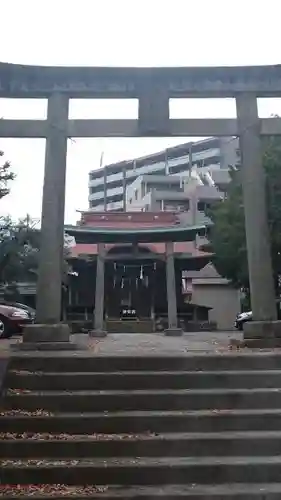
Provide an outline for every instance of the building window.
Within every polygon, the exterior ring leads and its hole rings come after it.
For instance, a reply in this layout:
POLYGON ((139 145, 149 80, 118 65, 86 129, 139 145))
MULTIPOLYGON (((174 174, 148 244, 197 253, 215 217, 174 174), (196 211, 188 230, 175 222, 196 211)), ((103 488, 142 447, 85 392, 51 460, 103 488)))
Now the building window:
POLYGON ((197 209, 200 211, 205 211, 205 203, 203 202, 198 202, 197 209))
POLYGON ((135 200, 138 200, 138 190, 135 190, 134 194, 135 200))

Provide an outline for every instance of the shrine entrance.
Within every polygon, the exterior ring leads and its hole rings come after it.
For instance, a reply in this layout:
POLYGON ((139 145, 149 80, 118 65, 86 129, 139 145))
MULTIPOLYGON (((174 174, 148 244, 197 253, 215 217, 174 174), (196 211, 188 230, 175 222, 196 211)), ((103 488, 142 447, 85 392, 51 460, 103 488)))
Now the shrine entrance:
POLYGON ((131 245, 125 246, 121 245, 108 250, 105 269, 105 315, 107 319, 135 320, 149 319, 153 319, 154 315, 154 309, 156 285, 156 279, 157 267, 161 266, 165 267, 163 262, 155 260, 155 255, 151 254, 150 250, 144 247, 138 247, 138 257, 134 257, 134 247, 131 245))
POLYGON ((182 269, 201 268, 205 260, 209 261, 210 255, 203 253, 203 258, 190 252, 197 235, 205 235, 206 226, 187 226, 182 224, 176 214, 166 213, 159 214, 138 212, 107 214, 105 219, 104 213, 83 212, 80 226, 66 226, 67 235, 74 237, 77 245, 82 253, 84 245, 87 253, 92 247, 95 272, 94 314, 92 335, 102 336, 107 332, 118 333, 150 333, 155 330, 157 320, 161 319, 162 329, 168 335, 179 335, 183 333, 179 325, 178 309, 182 308, 183 302, 181 285, 182 269))

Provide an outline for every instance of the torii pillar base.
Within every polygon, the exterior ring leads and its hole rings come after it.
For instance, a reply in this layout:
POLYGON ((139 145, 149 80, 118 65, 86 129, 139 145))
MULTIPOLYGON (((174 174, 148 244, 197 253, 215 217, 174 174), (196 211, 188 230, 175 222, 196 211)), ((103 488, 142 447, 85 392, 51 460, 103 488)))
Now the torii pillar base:
POLYGON ((253 348, 258 348, 262 349, 270 348, 281 347, 281 321, 252 321, 244 324, 244 336, 243 343, 244 347, 253 348))
POLYGON ((184 332, 183 331, 181 328, 173 327, 175 328, 169 328, 163 331, 165 336, 175 337, 182 336, 184 332))
POLYGON ((22 342, 12 346, 12 350, 35 351, 69 351, 85 349, 85 347, 72 342, 70 342, 70 330, 68 324, 59 323, 57 324, 38 324, 26 325, 24 329, 22 342))

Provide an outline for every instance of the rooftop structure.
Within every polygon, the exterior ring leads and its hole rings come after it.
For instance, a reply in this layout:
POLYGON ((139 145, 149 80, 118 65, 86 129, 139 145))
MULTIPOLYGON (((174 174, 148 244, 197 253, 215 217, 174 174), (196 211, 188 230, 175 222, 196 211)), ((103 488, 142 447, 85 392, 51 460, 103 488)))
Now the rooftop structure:
POLYGON ((134 182, 127 187, 126 192, 126 209, 133 211, 187 211, 191 210, 204 212, 207 209, 214 203, 223 200, 225 195, 214 184, 203 184, 196 171, 183 176, 177 175, 170 176, 152 175, 153 174, 139 176, 134 182))

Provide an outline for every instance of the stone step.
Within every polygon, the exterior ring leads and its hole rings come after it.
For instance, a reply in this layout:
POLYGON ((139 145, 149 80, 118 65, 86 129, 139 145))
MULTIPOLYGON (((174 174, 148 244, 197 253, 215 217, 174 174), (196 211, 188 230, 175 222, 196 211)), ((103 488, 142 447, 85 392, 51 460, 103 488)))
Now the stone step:
POLYGON ((2 407, 6 409, 18 409, 34 411, 39 408, 52 412, 73 412, 78 410, 82 412, 109 411, 133 411, 136 407, 140 410, 189 410, 212 409, 216 410, 277 408, 281 408, 281 389, 243 389, 167 390, 106 391, 75 391, 69 392, 49 391, 8 394, 3 396, 2 407))
POLYGON ((40 373, 9 371, 6 377, 5 386, 9 388, 14 388, 34 390, 105 390, 160 389, 196 389, 219 388, 277 388, 281 387, 281 370, 272 370, 234 371, 229 370, 225 371, 137 371, 115 372, 86 372, 72 373, 50 372, 40 373))
MULTIPOLYGON (((230 483, 222 485, 213 485, 215 484, 201 485, 195 484, 175 486, 176 485, 152 486, 144 486, 136 485, 125 488, 121 486, 116 486, 104 487, 103 493, 75 493, 71 487, 68 494, 65 493, 67 486, 61 487, 64 492, 50 495, 35 493, 35 485, 30 485, 26 486, 22 485, 5 489, 5 491, 15 491, 17 494, 6 493, 2 496, 3 500, 14 500, 17 498, 24 500, 30 500, 31 495, 33 500, 49 500, 50 498, 54 500, 70 500, 74 498, 78 500, 86 499, 101 500, 160 500, 198 500, 280 500, 281 496, 281 483, 261 483, 253 484, 245 483, 243 484, 230 483)), ((58 485, 51 485, 54 490, 58 489, 58 485)), ((38 487, 42 490, 42 484, 38 487)))
POLYGON ((6 379, 9 361, 8 355, 6 354, 1 353, 0 360, 0 395, 1 393, 6 379))
POLYGON ((140 321, 132 320, 108 320, 106 323, 106 330, 110 333, 141 333, 150 334, 154 329, 154 325, 152 320, 147 319, 145 320, 138 320, 140 321))
POLYGON ((138 484, 142 485, 191 484, 218 484, 225 485, 229 483, 261 483, 279 482, 281 475, 281 456, 267 457, 218 457, 206 456, 201 458, 188 457, 142 458, 121 458, 115 457, 107 458, 60 460, 33 460, 25 461, 1 460, 1 484, 62 484, 67 485, 92 484, 94 477, 96 485, 108 485, 112 484, 133 485, 138 484))
POLYGON ((133 356, 123 356, 117 355, 113 356, 103 355, 98 356, 88 351, 64 352, 27 352, 13 353, 8 367, 12 370, 23 370, 43 372, 94 372, 139 371, 145 370, 150 371, 209 371, 270 370, 281 370, 281 352, 255 352, 243 351, 239 352, 223 351, 220 353, 210 353, 194 352, 190 354, 185 353, 181 356, 157 356, 153 355, 133 356))
POLYGON ((0 458, 25 459, 30 459, 50 457, 59 459, 74 457, 78 459, 97 457, 191 457, 197 458, 211 455, 215 457, 226 456, 247 456, 250 449, 253 456, 271 456, 280 455, 281 447, 281 432, 264 431, 260 432, 247 431, 242 432, 194 433, 176 433, 157 435, 150 434, 142 435, 100 435, 96 434, 80 436, 62 435, 58 438, 51 435, 30 435, 22 439, 13 438, 5 439, 1 436, 0 458))
POLYGON ((2 432, 13 432, 20 433, 29 432, 33 433, 40 432, 83 434, 98 433, 138 433, 153 432, 157 433, 179 432, 198 432, 243 431, 252 430, 263 431, 266 423, 266 428, 275 431, 281 431, 281 409, 260 410, 242 410, 232 409, 227 410, 171 411, 142 411, 87 413, 61 413, 47 416, 35 414, 31 415, 23 415, 17 412, 14 416, 4 415, 0 416, 0 428, 2 432))

